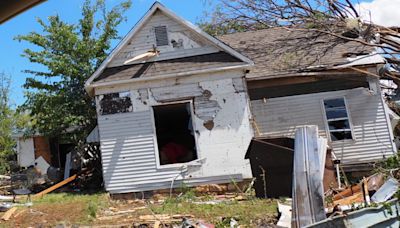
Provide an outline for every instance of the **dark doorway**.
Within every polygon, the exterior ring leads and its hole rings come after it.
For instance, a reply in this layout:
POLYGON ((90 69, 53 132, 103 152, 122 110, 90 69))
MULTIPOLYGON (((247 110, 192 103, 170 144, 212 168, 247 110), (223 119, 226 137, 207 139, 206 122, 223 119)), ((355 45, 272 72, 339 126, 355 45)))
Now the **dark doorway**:
POLYGON ((256 178, 254 185, 257 197, 262 198, 268 198, 291 197, 292 193, 293 158, 294 148, 294 140, 289 138, 279 138, 273 139, 261 138, 257 138, 252 140, 247 152, 245 158, 250 160, 253 177, 256 178))
POLYGON ((195 160, 197 157, 196 147, 192 122, 191 108, 191 104, 188 102, 186 103, 173 104, 156 106, 153 107, 157 139, 160 165, 183 163, 195 160))

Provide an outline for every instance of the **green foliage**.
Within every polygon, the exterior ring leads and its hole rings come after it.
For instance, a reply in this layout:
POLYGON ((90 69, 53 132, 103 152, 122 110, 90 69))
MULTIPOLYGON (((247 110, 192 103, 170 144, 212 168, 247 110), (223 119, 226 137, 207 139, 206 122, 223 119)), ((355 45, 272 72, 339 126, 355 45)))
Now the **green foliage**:
POLYGON ((14 154, 15 141, 11 138, 13 126, 15 121, 14 117, 15 115, 13 111, 10 106, 9 99, 10 77, 3 73, 0 73, 0 173, 3 174, 7 172, 10 169, 9 162, 14 154))
MULTIPOLYGON (((237 32, 244 32, 250 30, 257 30, 255 29, 249 29, 249 27, 240 23, 241 22, 233 21, 228 21, 224 23, 213 23, 204 21, 199 23, 198 24, 198 25, 201 29, 209 34, 214 36, 218 36, 237 32)), ((261 29, 266 27, 260 26, 259 25, 258 29, 261 29)))
POLYGON ((82 10, 82 16, 78 23, 72 24, 62 21, 58 15, 48 17, 48 20, 36 19, 42 28, 42 33, 34 32, 16 37, 17 41, 25 41, 35 45, 36 49, 25 49, 23 55, 32 62, 43 66, 48 70, 44 71, 24 70, 34 76, 27 79, 24 86, 28 91, 26 95, 26 101, 21 108, 30 112, 35 121, 34 130, 44 135, 64 139, 70 142, 77 142, 84 138, 96 124, 96 118, 95 105, 92 98, 84 91, 84 83, 107 56, 111 46, 111 41, 119 38, 117 27, 124 19, 123 13, 132 5, 129 0, 107 11, 104 0, 91 1, 85 0, 82 10))
POLYGON ((12 138, 12 134, 14 130, 24 128, 27 124, 27 115, 16 112, 11 106, 9 98, 10 92, 11 77, 4 73, 0 73, 0 174, 7 173, 10 169, 10 161, 15 160, 15 148, 16 144, 14 139, 12 138))
POLYGON ((381 172, 389 174, 390 170, 397 169, 399 169, 400 167, 400 153, 399 151, 396 155, 389 157, 382 161, 377 164, 376 172, 381 172))

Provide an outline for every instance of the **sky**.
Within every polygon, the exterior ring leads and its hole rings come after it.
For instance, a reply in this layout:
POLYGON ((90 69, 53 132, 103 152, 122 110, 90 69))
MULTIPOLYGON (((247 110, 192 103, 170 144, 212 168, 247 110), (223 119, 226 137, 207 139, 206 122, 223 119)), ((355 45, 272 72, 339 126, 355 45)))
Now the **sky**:
MULTIPOLYGON (((32 31, 41 32, 41 28, 35 18, 40 18, 45 19, 46 17, 58 14, 64 21, 75 23, 80 19, 80 16, 83 0, 49 0, 13 18, 5 23, 0 25, 0 71, 10 75, 12 80, 11 91, 11 102, 14 106, 24 103, 24 88, 22 87, 27 77, 32 76, 21 71, 28 69, 33 70, 46 70, 38 64, 30 63, 28 59, 21 56, 25 48, 36 48, 26 42, 19 42, 14 40, 14 36, 27 34, 32 31)), ((204 16, 204 12, 210 8, 209 4, 205 4, 203 0, 161 0, 160 2, 176 13, 180 16, 194 23, 204 16)), ((132 8, 126 13, 127 21, 122 23, 119 27, 119 36, 124 37, 137 21, 144 15, 154 2, 154 0, 132 0, 132 8)), ((108 9, 124 0, 105 0, 108 9)), ((117 45, 117 41, 113 43, 113 47, 117 45)))
MULTIPOLYGON (((0 72, 4 72, 12 76, 11 95, 11 101, 13 105, 21 105, 24 101, 24 91, 23 86, 25 79, 31 75, 21 72, 26 69, 33 70, 45 70, 39 65, 30 63, 27 58, 21 56, 24 49, 35 47, 26 42, 19 42, 13 39, 15 36, 27 34, 32 31, 41 32, 41 28, 35 20, 38 17, 44 19, 49 16, 58 14, 64 21, 74 23, 79 20, 83 0, 49 0, 21 14, 0 26, 0 72)), ((389 26, 400 25, 400 14, 398 11, 400 8, 400 0, 358 0, 359 4, 356 4, 356 8, 363 12, 362 15, 364 20, 370 21, 371 20, 375 23, 389 26)), ((180 16, 194 23, 198 21, 203 16, 205 11, 210 11, 211 7, 202 0, 161 0, 160 2, 180 16)), ((126 13, 127 21, 122 23, 119 27, 119 36, 125 36, 133 26, 146 12, 154 2, 154 0, 132 0, 132 8, 126 13)), ((107 7, 111 8, 123 0, 105 0, 107 7)), ((118 42, 113 42, 114 47, 118 42)))

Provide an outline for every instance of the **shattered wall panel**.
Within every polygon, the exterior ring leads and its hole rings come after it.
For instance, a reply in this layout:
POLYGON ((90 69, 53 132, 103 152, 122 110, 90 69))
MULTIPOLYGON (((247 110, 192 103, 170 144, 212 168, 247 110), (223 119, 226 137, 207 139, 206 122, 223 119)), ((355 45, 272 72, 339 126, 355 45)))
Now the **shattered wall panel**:
POLYGON ((211 99, 211 92, 207 90, 205 90, 201 96, 198 96, 194 98, 194 105, 195 109, 194 111, 196 116, 201 119, 205 121, 209 121, 214 119, 221 108, 219 105, 217 101, 211 99))
POLYGON ((203 94, 203 90, 197 83, 194 83, 190 84, 184 84, 167 87, 154 88, 150 89, 152 95, 156 101, 161 102, 177 101, 178 100, 192 99, 193 97, 200 96, 203 94))
POLYGON ((107 115, 121 113, 131 112, 132 110, 132 104, 131 97, 129 92, 120 92, 118 93, 110 93, 102 95, 99 95, 99 104, 100 108, 99 109, 100 115, 107 115))
POLYGON ((33 138, 34 142, 35 154, 35 159, 40 158, 38 157, 43 157, 43 158, 48 164, 52 164, 52 159, 51 161, 52 156, 49 142, 48 138, 41 136, 36 136, 34 137, 33 138))
POLYGON ((349 113, 353 127, 354 140, 348 140, 331 142, 333 151, 343 164, 350 164, 374 161, 394 154, 393 145, 391 141, 390 133, 382 100, 380 94, 374 95, 370 95, 364 87, 354 89, 294 96, 255 100, 251 101, 252 112, 258 128, 262 136, 275 137, 293 137, 297 126, 306 125, 318 125, 320 136, 326 137, 326 128, 321 101, 327 98, 332 98, 345 97, 348 105, 349 113))
POLYGON ((183 83, 176 85, 159 87, 162 82, 155 82, 154 87, 133 89, 130 90, 133 106, 133 112, 114 115, 99 116, 99 125, 104 168, 105 172, 106 190, 115 193, 141 191, 164 188, 169 188, 174 177, 178 184, 184 179, 189 183, 218 183, 230 182, 231 177, 251 178, 251 171, 249 161, 243 158, 252 137, 252 132, 249 122, 250 114, 248 108, 248 101, 244 92, 236 93, 231 77, 219 80, 183 83), (188 168, 183 171, 180 167, 164 169, 157 168, 156 136, 153 130, 153 123, 151 113, 152 106, 165 104, 167 102, 186 100, 187 98, 192 99, 194 108, 193 125, 197 142, 197 150, 199 158, 193 165, 184 165, 188 168))
POLYGON ((153 49, 153 45, 156 45, 155 27, 160 26, 166 26, 168 33, 168 37, 169 39, 167 45, 156 47, 160 52, 158 59, 178 58, 184 56, 190 56, 190 53, 212 53, 218 51, 213 44, 196 34, 195 34, 185 27, 180 24, 176 21, 162 13, 158 11, 152 17, 120 52, 115 57, 111 62, 109 66, 111 67, 124 65, 125 61, 153 49))

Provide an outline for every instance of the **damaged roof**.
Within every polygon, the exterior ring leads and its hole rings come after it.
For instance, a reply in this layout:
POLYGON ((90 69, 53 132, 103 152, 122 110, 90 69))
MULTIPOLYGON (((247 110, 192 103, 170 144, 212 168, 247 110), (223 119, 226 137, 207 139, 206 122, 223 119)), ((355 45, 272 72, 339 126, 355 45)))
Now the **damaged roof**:
POLYGON ((25 1, 17 0, 10 0, 6 1, 0 1, 0 24, 1 24, 15 16, 27 10, 36 5, 45 1, 46 0, 23 0, 25 1))
POLYGON ((348 41, 326 34, 318 32, 293 29, 282 27, 253 31, 231 34, 217 37, 222 41, 249 58, 254 61, 255 65, 246 77, 249 78, 256 78, 260 77, 267 78, 271 78, 282 77, 282 75, 299 72, 316 71, 338 68, 342 66, 375 64, 383 62, 381 57, 376 54, 371 59, 371 54, 375 51, 374 47, 364 45, 354 41, 348 41))
POLYGON ((158 61, 129 65, 107 68, 93 81, 96 82, 105 82, 137 78, 152 77, 160 75, 185 73, 193 71, 213 69, 215 68, 233 66, 238 66, 243 65, 243 62, 237 58, 224 52, 216 52, 218 53, 207 54, 195 56, 158 61))

